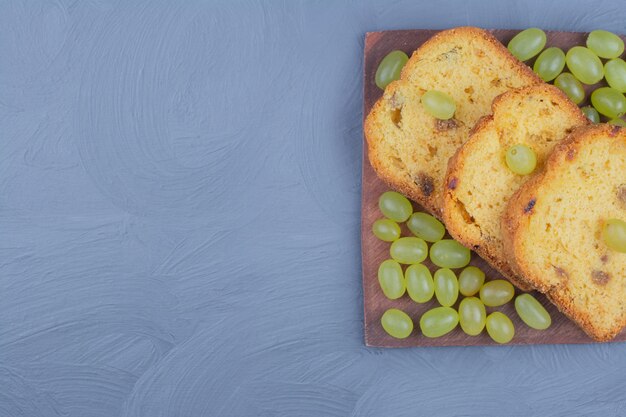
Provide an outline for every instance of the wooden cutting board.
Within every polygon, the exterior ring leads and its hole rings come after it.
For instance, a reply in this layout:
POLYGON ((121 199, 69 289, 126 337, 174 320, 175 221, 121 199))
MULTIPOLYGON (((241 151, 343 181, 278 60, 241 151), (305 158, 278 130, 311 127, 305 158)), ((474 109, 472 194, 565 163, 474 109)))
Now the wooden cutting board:
MULTIPOLYGON (((377 270, 381 262, 389 257, 389 243, 378 240, 371 232, 373 222, 382 216, 378 208, 378 197, 389 188, 376 176, 369 163, 367 155, 367 146, 363 144, 362 197, 362 260, 364 307, 365 342, 367 346, 384 347, 452 346, 485 345, 496 345, 484 331, 478 336, 468 336, 458 327, 450 333, 440 338, 431 339, 424 336, 419 331, 419 319, 424 312, 438 305, 434 299, 427 303, 421 305, 414 302, 406 295, 398 300, 389 300, 383 294, 377 281, 377 270), (413 334, 405 339, 394 339, 381 328, 380 319, 384 311, 393 307, 398 308, 410 315, 416 325, 413 334)), ((364 117, 368 114, 373 104, 382 94, 382 90, 377 87, 374 81, 374 76, 378 65, 384 56, 393 50, 402 50, 409 55, 438 30, 405 30, 400 31, 371 32, 366 34, 365 43, 364 72, 364 117)), ((487 312, 500 311, 512 319, 515 326, 515 336, 509 344, 566 344, 595 343, 572 322, 562 314, 541 294, 533 293, 552 315, 552 326, 544 331, 531 329, 520 320, 516 313, 512 301, 503 307, 491 308, 487 307, 487 312)), ((566 51, 572 46, 585 44, 587 33, 575 32, 547 32, 547 46, 557 46, 566 51)), ((501 275, 489 267, 487 263, 473 253, 471 264, 481 268, 486 274, 487 280, 502 279, 501 275)), ((492 34, 506 45, 518 31, 512 30, 490 30, 492 34)), ((614 341, 626 341, 625 330, 614 341)), ((428 261, 423 262, 434 272, 437 268, 428 261)), ((408 230, 403 226, 403 236, 410 236, 408 230)), ((415 211, 424 211, 419 205, 414 204, 415 211)))

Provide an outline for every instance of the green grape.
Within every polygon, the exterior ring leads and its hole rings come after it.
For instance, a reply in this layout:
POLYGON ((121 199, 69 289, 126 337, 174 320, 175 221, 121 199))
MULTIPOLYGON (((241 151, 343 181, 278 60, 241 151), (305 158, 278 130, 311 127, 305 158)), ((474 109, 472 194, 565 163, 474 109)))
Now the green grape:
POLYGON ((538 57, 535 62, 533 69, 539 76, 543 80, 547 82, 556 78, 562 71, 565 65, 565 53, 559 48, 555 47, 551 47, 544 50, 538 57))
POLYGON ((618 219, 608 219, 605 223, 603 228, 602 235, 604 241, 607 246, 611 249, 618 252, 626 253, 626 222, 618 219))
POLYGON ((514 173, 521 175, 526 175, 531 173, 534 171, 537 162, 536 155, 533 149, 525 145, 519 144, 512 146, 507 150, 505 158, 508 168, 514 173))
POLYGON ((493 312, 486 318, 486 328, 489 335, 495 342, 503 344, 511 341, 515 333, 512 321, 504 314, 500 312, 493 312))
POLYGON ((393 81, 399 79, 402 69, 409 59, 406 53, 398 50, 394 50, 384 57, 377 69, 375 76, 375 83, 379 88, 383 89, 393 81))
POLYGON ((515 300, 515 308, 517 313, 524 323, 533 329, 544 330, 551 326, 551 318, 548 312, 531 294, 520 294, 515 300))
POLYGON ((515 291, 513 285, 509 282, 505 280, 494 280, 484 284, 480 290, 480 299, 486 306, 493 307, 504 305, 512 299, 515 291))
POLYGON ((600 121, 600 117, 598 111, 594 108, 590 106, 586 106, 581 108, 581 110, 586 117, 592 122, 595 123, 599 123, 600 121))
POLYGON ((420 100, 427 113, 438 119, 445 120, 452 118, 456 110, 456 105, 453 99, 448 95, 440 91, 433 90, 425 92, 420 100))
POLYGON ((430 271, 424 264, 413 264, 408 267, 405 272, 406 285, 408 294, 411 299, 417 303, 424 303, 432 299, 434 292, 434 282, 430 271))
POLYGON ((430 260, 439 267, 444 268, 461 268, 467 266, 471 258, 470 250, 466 248, 456 241, 451 239, 443 239, 433 244, 430 249, 430 260))
POLYGON ((602 80, 604 75, 604 71, 602 63, 596 54, 589 49, 581 46, 574 46, 566 53, 566 61, 568 68, 577 79, 583 83, 588 84, 595 84, 602 80))
POLYGON ((485 326, 486 318, 486 312, 484 304, 476 297, 467 297, 462 300, 459 306, 459 319, 462 330, 467 334, 471 336, 475 336, 481 333, 481 332, 485 326))
POLYGON ((459 316, 456 310, 450 307, 436 307, 423 314, 420 320, 420 328, 425 337, 434 338, 442 336, 453 330, 457 325, 459 321, 459 316))
POLYGON ((619 118, 615 118, 608 121, 608 124, 616 125, 617 126, 626 127, 626 123, 623 119, 619 118))
POLYGON ((373 234, 379 239, 387 242, 391 242, 399 238, 401 233, 400 227, 397 223, 392 220, 388 219, 380 219, 375 221, 372 227, 373 234))
POLYGON ((414 237, 402 237, 395 241, 391 244, 390 253, 392 258, 402 264, 416 264, 425 260, 428 254, 428 246, 424 240, 414 237))
POLYGON ((381 318, 381 323, 384 330, 391 336, 395 338, 402 339, 406 338, 413 332, 413 322, 407 314, 399 309, 392 308, 385 311, 381 318))
POLYGON ((443 268, 436 271, 434 275, 434 290, 436 299, 442 306, 449 307, 453 305, 457 300, 459 292, 459 287, 457 278, 453 271, 447 268, 443 268))
POLYGON ((624 50, 624 42, 620 37, 610 32, 602 30, 593 30, 588 36, 586 43, 587 47, 600 57, 603 58, 615 58, 621 55, 624 50))
POLYGON ((554 82, 554 85, 561 90, 576 104, 580 104, 584 100, 585 96, 585 92, 583 87, 581 83, 570 73, 564 72, 557 77, 554 82))
POLYGON ((434 217, 426 213, 416 212, 408 219, 407 226, 414 235, 428 242, 435 242, 441 240, 445 233, 445 227, 441 222, 434 217))
POLYGON ((469 266, 462 270, 459 276, 459 290, 462 295, 467 296, 472 296, 478 293, 483 284, 485 280, 485 273, 480 269, 474 266, 469 266))
POLYGON ((393 260, 389 259, 381 263, 378 270, 378 280, 381 288, 385 296, 390 299, 398 299, 404 295, 406 288, 406 284, 402 269, 399 263, 393 260))
POLYGON ((605 77, 607 82, 609 86, 615 89, 621 93, 626 93, 626 63, 623 59, 617 58, 618 59, 613 59, 607 62, 604 67, 605 77))
POLYGON ((393 191, 387 191, 380 196, 379 201, 379 208, 384 216, 396 222, 405 222, 413 212, 413 208, 411 202, 405 197, 403 195, 393 191))
POLYGON ((526 61, 541 52, 546 43, 546 35, 543 30, 536 28, 529 28, 519 33, 514 37, 511 40, 508 45, 508 48, 511 53, 521 61, 526 61))
POLYGON ((611 118, 618 118, 626 112, 626 97, 618 91, 609 87, 602 87, 595 90, 591 95, 591 102, 593 106, 599 113, 611 118))

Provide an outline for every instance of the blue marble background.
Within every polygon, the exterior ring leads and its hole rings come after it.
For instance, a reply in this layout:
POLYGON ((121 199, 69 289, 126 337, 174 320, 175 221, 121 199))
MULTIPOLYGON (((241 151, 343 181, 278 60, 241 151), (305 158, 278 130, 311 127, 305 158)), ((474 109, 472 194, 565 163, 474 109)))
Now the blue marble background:
POLYGON ((626 416, 626 344, 388 350, 366 348, 363 343, 359 227, 363 39, 366 31, 408 28, 443 28, 468 24, 492 28, 538 28, 585 31, 600 28, 626 33, 626 6, 618 1, 364 1, 190 1, 34 0, 0 2, 0 385, 0 417, 223 416, 626 416))

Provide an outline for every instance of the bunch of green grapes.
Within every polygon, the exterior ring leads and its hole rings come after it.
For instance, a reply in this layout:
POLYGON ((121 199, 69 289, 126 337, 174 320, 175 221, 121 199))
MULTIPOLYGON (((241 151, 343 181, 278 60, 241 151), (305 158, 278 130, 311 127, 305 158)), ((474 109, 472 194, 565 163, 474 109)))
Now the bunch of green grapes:
POLYGON ((545 32, 536 28, 530 28, 519 33, 508 43, 508 48, 512 54, 522 61, 526 61, 537 56, 532 69, 546 82, 552 81, 560 89, 575 103, 580 105, 586 98, 584 85, 594 85, 605 79, 608 86, 595 89, 590 96, 591 105, 580 108, 593 123, 600 123, 600 115, 605 116, 609 123, 624 126, 626 122, 620 117, 626 113, 626 62, 620 58, 624 51, 624 41, 618 36, 605 30, 596 30, 589 33, 585 46, 580 45, 570 48, 566 53, 558 47, 550 47, 544 50, 547 38, 545 32), (566 66, 569 72, 563 72, 566 66))
MULTIPOLYGON (((471 251, 452 239, 444 239, 446 232, 444 225, 437 219, 429 214, 421 212, 413 212, 413 206, 407 198, 397 192, 389 191, 382 194, 379 199, 379 208, 384 217, 375 221, 372 227, 373 234, 382 241, 391 243, 389 250, 389 258, 381 263, 378 270, 378 280, 383 294, 392 301, 407 295, 416 303, 428 303, 434 298, 439 306, 429 310, 420 317, 419 328, 425 337, 440 337, 460 326, 467 335, 476 336, 485 329, 491 338, 498 343, 508 343, 514 336, 513 322, 501 312, 487 313, 486 307, 499 307, 514 299, 515 290, 512 284, 505 280, 494 280, 485 282, 485 273, 479 268, 468 265, 471 259, 471 251), (428 257, 438 268, 433 275, 428 267, 422 263, 428 257), (412 235, 403 237, 399 223, 405 223, 412 235), (455 309, 459 297, 463 298, 455 309), (459 275, 453 270, 460 270, 459 275)), ((536 329, 547 329, 551 323, 550 315, 540 303, 530 294, 521 294, 515 300, 515 308, 521 319, 529 326, 536 329)), ((390 308, 381 316, 381 325, 388 334, 396 338, 408 338, 415 328, 412 318, 400 309, 390 308)))

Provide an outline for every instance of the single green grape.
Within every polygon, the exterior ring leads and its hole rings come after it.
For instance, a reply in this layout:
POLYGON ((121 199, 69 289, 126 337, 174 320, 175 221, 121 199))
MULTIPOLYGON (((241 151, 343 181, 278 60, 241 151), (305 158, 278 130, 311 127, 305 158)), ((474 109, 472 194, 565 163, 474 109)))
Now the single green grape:
POLYGON ((610 32, 603 30, 593 30, 588 36, 586 43, 587 47, 600 57, 603 58, 615 58, 621 55, 624 50, 624 42, 620 37, 610 32))
POLYGON ((391 242, 399 238, 401 234, 401 230, 398 224, 392 220, 388 219, 379 219, 374 222, 372 228, 373 234, 379 239, 387 242, 391 242))
POLYGON ((436 338, 445 335, 454 329, 457 325, 459 321, 459 316, 456 310, 450 307, 436 307, 423 314, 420 320, 420 328, 425 337, 436 338))
POLYGON ((513 285, 509 282, 505 280, 494 280, 486 283, 480 288, 480 299, 486 306, 493 307, 504 305, 512 299, 515 291, 513 285))
POLYGON ((562 91, 576 104, 580 104, 584 100, 585 96, 585 92, 583 87, 581 83, 571 74, 567 72, 564 72, 557 77, 554 82, 554 85, 562 91))
POLYGON ((406 313, 399 309, 391 308, 384 312, 381 318, 381 323, 384 330, 391 336, 395 338, 402 339, 407 338, 412 333, 414 325, 412 320, 406 313))
POLYGON ((459 319, 462 330, 468 335, 473 336, 480 334, 485 326, 486 320, 486 310, 484 305, 477 297, 467 297, 462 300, 459 306, 459 319))
POLYGON ((409 59, 406 53, 398 50, 394 50, 384 57, 378 67, 375 76, 375 83, 379 88, 383 89, 393 81, 399 79, 402 69, 409 59))
POLYGON ((436 299, 442 306, 449 307, 453 305, 457 300, 459 292, 459 287, 457 278, 453 271, 447 268, 443 268, 436 271, 434 275, 434 290, 436 299))
POLYGON ((400 264, 394 260, 388 259, 381 263, 378 270, 378 280, 381 288, 385 296, 390 299, 397 299, 403 296, 406 290, 406 281, 400 264))
POLYGON ((626 93, 626 63, 623 59, 617 58, 609 61, 604 65, 605 78, 609 86, 615 89, 621 93, 626 93))
POLYGON ((609 248, 617 252, 626 253, 626 222, 619 219, 608 219, 605 223, 602 232, 602 236, 605 243, 609 248))
POLYGON ((495 342, 502 344, 510 342, 514 336, 515 332, 513 323, 506 315, 500 312, 492 312, 486 319, 486 328, 489 335, 495 342))
POLYGON ((430 260, 437 266, 443 268, 462 268, 469 264, 471 257, 470 250, 466 248, 456 241, 451 239, 444 239, 434 243, 430 249, 430 260))
POLYGON ((531 328, 539 330, 544 330, 551 326, 551 317, 545 308, 530 294, 522 294, 515 298, 515 308, 517 313, 524 323, 526 323, 531 328))
POLYGON ((426 213, 420 212, 416 212, 411 215, 406 224, 410 231, 416 236, 428 242, 435 242, 441 240, 445 234, 445 227, 438 219, 426 213))
POLYGON ((533 67, 534 72, 538 74, 541 79, 547 82, 556 78, 562 71, 565 65, 565 54, 559 47, 551 47, 544 50, 537 58, 533 67))
POLYGON ((626 127, 626 123, 623 119, 619 118, 615 118, 608 121, 608 124, 616 125, 617 126, 626 127))
POLYGON ((428 246, 424 240, 414 237, 403 237, 398 239, 391 244, 390 251, 391 257, 398 262, 404 264, 416 264, 425 260, 428 255, 428 246))
POLYGON ((595 123, 599 123, 600 121, 600 116, 597 110, 594 108, 590 106, 585 106, 581 108, 581 110, 586 117, 592 122, 595 123))
POLYGON ((598 56, 588 48, 580 46, 574 46, 566 53, 566 61, 568 68, 575 77, 584 84, 595 84, 602 80, 604 76, 604 71, 602 63, 598 56))
POLYGON ((405 276, 407 291, 410 298, 417 303, 424 303, 431 300, 434 294, 434 282, 430 271, 424 264, 413 264, 408 267, 405 272, 405 276))
POLYGON ((545 33, 543 30, 536 28, 530 28, 522 31, 512 38, 507 47, 511 53, 521 61, 526 61, 541 52, 545 45, 547 38, 545 33))
POLYGON ((514 173, 521 175, 526 175, 532 173, 536 167, 537 161, 536 155, 533 149, 523 144, 517 144, 508 148, 505 157, 506 163, 509 169, 514 173))
POLYGON ((379 201, 379 208, 384 216, 396 222, 405 222, 413 212, 413 208, 411 202, 401 194, 393 191, 387 191, 380 196, 379 201))
POLYGON ((452 118, 456 110, 456 105, 453 99, 448 95, 440 91, 430 90, 423 94, 421 98, 421 102, 426 112, 437 119, 446 120, 452 118))
POLYGON ((462 270, 459 276, 459 290, 462 295, 467 296, 472 296, 479 292, 480 289, 484 283, 485 279, 485 273, 480 269, 474 266, 468 266, 462 270))
POLYGON ((623 115, 626 111, 626 99, 622 93, 610 87, 602 87, 595 90, 591 95, 591 102, 593 106, 599 113, 611 118, 617 118, 623 115))

